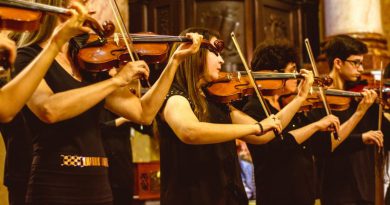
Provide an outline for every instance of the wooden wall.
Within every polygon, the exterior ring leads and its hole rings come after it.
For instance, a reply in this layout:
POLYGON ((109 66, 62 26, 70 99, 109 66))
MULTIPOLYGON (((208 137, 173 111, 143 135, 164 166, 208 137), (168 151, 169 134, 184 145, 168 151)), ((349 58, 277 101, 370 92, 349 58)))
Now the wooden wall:
MULTIPOLYGON (((257 44, 266 39, 284 38, 290 40, 300 53, 303 53, 303 38, 310 37, 315 55, 319 53, 319 39, 318 0, 242 0, 177 0, 173 1, 167 0, 134 0, 130 2, 130 32, 151 31, 160 34, 178 35, 183 30, 188 27, 199 26, 206 27, 217 30, 221 33, 222 38, 225 42, 226 48, 223 55, 225 61, 224 70, 231 70, 240 69, 240 61, 230 39, 230 32, 234 31, 238 38, 240 45, 248 59, 251 59, 252 53, 257 44)), ((307 61, 305 55, 301 57, 302 61, 307 61)))

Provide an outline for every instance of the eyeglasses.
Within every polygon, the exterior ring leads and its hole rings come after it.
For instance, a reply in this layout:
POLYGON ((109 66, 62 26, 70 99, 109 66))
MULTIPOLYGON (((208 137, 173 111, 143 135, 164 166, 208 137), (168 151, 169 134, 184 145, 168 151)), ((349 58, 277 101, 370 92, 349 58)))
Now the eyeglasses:
POLYGON ((353 67, 358 68, 361 66, 363 66, 363 61, 357 60, 344 60, 352 64, 353 67))

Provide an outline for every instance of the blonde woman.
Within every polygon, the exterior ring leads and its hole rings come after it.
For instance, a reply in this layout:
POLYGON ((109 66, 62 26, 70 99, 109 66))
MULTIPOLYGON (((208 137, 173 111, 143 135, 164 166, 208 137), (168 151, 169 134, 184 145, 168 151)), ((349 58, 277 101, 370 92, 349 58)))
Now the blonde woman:
MULTIPOLYGON (((127 86, 132 80, 150 76, 147 64, 143 61, 138 61, 124 65, 116 75, 106 80, 95 83, 88 82, 80 74, 79 70, 71 64, 67 54, 68 46, 67 42, 60 49, 54 61, 50 62, 50 68, 30 99, 23 113, 31 130, 34 144, 32 169, 26 197, 27 204, 112 204, 112 196, 107 175, 108 164, 102 144, 98 117, 103 107, 134 122, 142 124, 150 124, 163 102, 165 93, 167 93, 176 71, 182 59, 198 50, 202 36, 195 34, 187 34, 194 41, 190 46, 178 48, 171 58, 159 79, 143 97, 139 98, 128 91, 127 86)), ((57 24, 64 20, 49 16, 44 20, 42 28, 28 37, 24 47, 19 50, 15 64, 17 69, 23 69, 49 42, 49 37, 57 24)), ((70 3, 74 4, 81 14, 78 19, 79 25, 83 24, 88 12, 78 1, 43 0, 40 2, 56 6, 66 6, 70 3)))

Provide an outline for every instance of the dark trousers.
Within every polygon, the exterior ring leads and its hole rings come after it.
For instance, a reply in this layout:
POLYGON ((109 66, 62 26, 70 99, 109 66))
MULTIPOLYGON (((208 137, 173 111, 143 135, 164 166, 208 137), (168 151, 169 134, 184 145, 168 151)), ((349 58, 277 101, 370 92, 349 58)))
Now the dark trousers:
POLYGON ((320 203, 323 205, 373 205, 375 204, 371 202, 361 201, 355 201, 357 202, 353 202, 337 203, 320 203))
POLYGON ((116 205, 132 205, 133 199, 133 194, 131 190, 125 189, 112 188, 113 200, 113 204, 116 205))
POLYGON ((20 185, 11 185, 7 186, 8 190, 9 204, 12 205, 25 205, 25 197, 27 189, 27 182, 26 184, 20 185))

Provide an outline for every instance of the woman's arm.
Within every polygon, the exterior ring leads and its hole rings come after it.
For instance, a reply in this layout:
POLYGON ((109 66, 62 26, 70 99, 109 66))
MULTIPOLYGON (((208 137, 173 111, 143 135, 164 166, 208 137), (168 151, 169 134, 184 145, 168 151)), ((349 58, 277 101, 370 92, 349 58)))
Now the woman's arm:
MULTIPOLYGON (((278 119, 277 119, 275 115, 271 115, 270 117, 262 119, 263 120, 259 121, 263 127, 264 131, 262 135, 260 136, 252 135, 248 135, 241 138, 241 140, 242 140, 248 143, 255 144, 265 144, 272 140, 275 137, 274 132, 270 131, 273 127, 274 129, 273 123, 277 123, 276 131, 277 130, 279 134, 282 130, 282 122, 278 119)), ((257 123, 257 121, 248 115, 232 106, 230 106, 230 110, 231 110, 230 114, 233 124, 253 124, 257 123)))
POLYGON ((260 133, 260 129, 258 125, 253 123, 251 124, 219 124, 203 122, 199 121, 193 112, 187 99, 182 96, 175 95, 169 98, 164 108, 162 113, 164 119, 172 129, 181 141, 188 144, 206 144, 219 143, 228 141, 248 135, 252 135, 260 133))
MULTIPOLYGON (((86 14, 87 16, 87 11, 78 3, 74 3, 71 7, 76 10, 70 10, 72 17, 64 23, 57 27, 51 38, 40 54, 12 80, 6 85, 0 89, 0 122, 10 122, 16 114, 21 109, 37 87, 48 69, 59 52, 60 49, 71 37, 90 30, 82 25, 86 14), (81 18, 82 22, 79 21, 81 18)), ((6 43, 8 48, 11 49, 11 63, 13 63, 15 56, 15 48, 14 44, 11 40, 4 38, 0 38, 0 43, 6 43)))
MULTIPOLYGON (((305 100, 314 81, 313 74, 312 72, 302 69, 301 74, 306 78, 299 84, 298 94, 293 100, 280 111, 276 114, 276 118, 281 120, 281 129, 285 128, 290 122, 305 100)), ((270 142, 275 136, 274 132, 268 132, 263 134, 261 138, 258 138, 251 136, 244 137, 243 140, 249 143, 256 144, 264 144, 270 142)), ((251 123, 253 122, 253 119, 245 114, 239 111, 235 111, 232 116, 232 119, 234 123, 242 124, 251 123)), ((254 109, 249 107, 244 112, 252 112, 248 109, 254 109)), ((261 106, 259 102, 257 106, 261 106)), ((257 112, 256 116, 260 116, 257 112)), ((258 121, 263 120, 259 118, 258 121)))
POLYGON ((54 123, 72 118, 84 112, 101 101, 108 95, 122 85, 114 78, 113 78, 88 86, 76 89, 74 89, 58 93, 54 93, 47 84, 45 80, 42 81, 31 97, 27 104, 33 113, 42 121, 48 123, 54 123))
POLYGON ((106 98, 106 108, 120 116, 122 116, 133 122, 140 124, 151 124, 157 113, 160 109, 165 99, 165 97, 168 92, 180 63, 187 57, 197 52, 198 52, 203 36, 194 33, 190 33, 186 36, 194 40, 190 47, 186 44, 181 44, 172 56, 160 77, 154 84, 147 93, 140 98, 137 97, 131 93, 126 89, 122 89, 118 90, 106 98))

